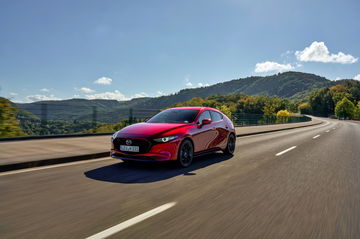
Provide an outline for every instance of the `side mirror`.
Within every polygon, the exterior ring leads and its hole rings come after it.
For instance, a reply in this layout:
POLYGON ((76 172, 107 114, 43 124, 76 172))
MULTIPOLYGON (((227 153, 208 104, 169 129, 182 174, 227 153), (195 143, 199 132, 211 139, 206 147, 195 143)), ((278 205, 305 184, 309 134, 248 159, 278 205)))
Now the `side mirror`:
POLYGON ((204 120, 203 118, 201 125, 204 125, 209 124, 213 121, 211 119, 205 118, 204 120))

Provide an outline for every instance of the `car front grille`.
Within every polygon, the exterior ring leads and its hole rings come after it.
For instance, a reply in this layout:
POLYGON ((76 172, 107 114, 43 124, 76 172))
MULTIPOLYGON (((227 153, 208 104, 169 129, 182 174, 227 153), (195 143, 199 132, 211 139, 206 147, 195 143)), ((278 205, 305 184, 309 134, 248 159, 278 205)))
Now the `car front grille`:
POLYGON ((127 154, 142 154, 146 153, 150 150, 151 146, 151 144, 148 140, 142 139, 124 138, 115 138, 113 142, 115 149, 121 152, 123 152, 127 154), (126 142, 127 139, 130 139, 132 142, 131 146, 139 146, 139 152, 134 153, 136 152, 121 151, 120 149, 120 145, 127 145, 126 142))

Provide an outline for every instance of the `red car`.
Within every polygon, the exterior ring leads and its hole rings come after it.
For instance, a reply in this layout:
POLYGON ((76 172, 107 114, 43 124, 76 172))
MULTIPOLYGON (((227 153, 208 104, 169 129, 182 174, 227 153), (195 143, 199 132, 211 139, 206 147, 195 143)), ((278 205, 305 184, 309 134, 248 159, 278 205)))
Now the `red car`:
POLYGON ((232 122, 226 115, 215 109, 207 107, 181 107, 164 110, 143 123, 139 123, 128 126, 115 133, 112 137, 111 157, 121 159, 124 161, 175 161, 182 167, 187 167, 192 163, 193 157, 208 152, 221 150, 227 154, 233 154, 235 149, 236 136, 234 126, 232 122))

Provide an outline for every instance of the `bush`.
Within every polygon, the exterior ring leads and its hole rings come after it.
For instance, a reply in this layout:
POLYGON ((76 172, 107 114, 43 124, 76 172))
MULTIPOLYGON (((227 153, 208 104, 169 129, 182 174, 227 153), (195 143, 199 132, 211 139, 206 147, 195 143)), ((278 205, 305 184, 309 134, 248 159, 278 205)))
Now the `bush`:
POLYGON ((276 123, 287 123, 289 119, 290 113, 286 110, 282 110, 278 111, 276 115, 277 119, 276 118, 276 123))
POLYGON ((343 99, 336 104, 335 111, 336 116, 340 118, 349 119, 354 117, 355 110, 355 106, 354 105, 347 97, 344 97, 343 99))
POLYGON ((278 111, 276 115, 278 116, 276 117, 286 117, 290 116, 290 113, 286 110, 281 110, 279 111, 278 111))

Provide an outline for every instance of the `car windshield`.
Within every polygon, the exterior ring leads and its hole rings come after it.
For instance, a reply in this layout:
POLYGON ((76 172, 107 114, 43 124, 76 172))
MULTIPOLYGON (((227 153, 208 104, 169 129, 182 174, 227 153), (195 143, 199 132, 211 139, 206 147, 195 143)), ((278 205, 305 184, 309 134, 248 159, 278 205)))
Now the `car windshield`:
POLYGON ((159 113, 147 121, 149 123, 190 123, 194 121, 196 117, 199 112, 199 110, 185 109, 172 109, 170 110, 166 110, 159 113))

